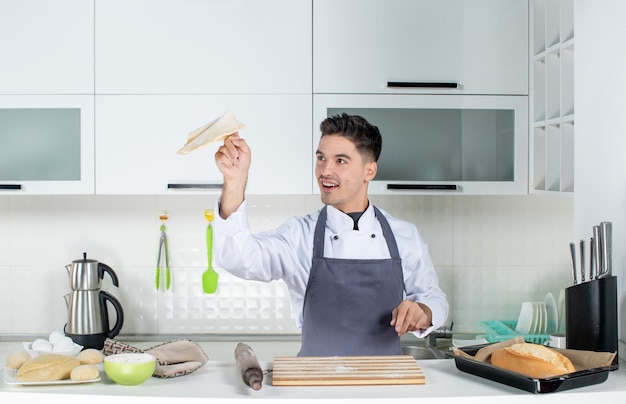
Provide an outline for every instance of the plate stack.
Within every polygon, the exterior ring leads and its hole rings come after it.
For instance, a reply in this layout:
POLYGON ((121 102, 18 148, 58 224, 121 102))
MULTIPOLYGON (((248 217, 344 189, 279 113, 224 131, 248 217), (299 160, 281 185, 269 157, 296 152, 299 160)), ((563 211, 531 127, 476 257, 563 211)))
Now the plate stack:
POLYGON ((515 329, 518 334, 547 334, 556 333, 559 329, 559 311, 553 295, 549 292, 543 302, 523 302, 521 306, 520 312, 515 329))

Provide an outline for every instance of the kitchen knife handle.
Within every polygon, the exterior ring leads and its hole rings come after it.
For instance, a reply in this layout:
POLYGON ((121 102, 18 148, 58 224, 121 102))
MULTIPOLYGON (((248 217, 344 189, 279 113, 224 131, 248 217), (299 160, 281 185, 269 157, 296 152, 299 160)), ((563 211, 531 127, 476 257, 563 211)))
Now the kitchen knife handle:
POLYGON ((602 270, 601 266, 602 256, 602 252, 601 248, 602 242, 600 234, 600 225, 593 225, 593 235, 594 243, 593 247, 594 251, 594 279, 598 278, 602 270))
POLYGON ((22 189, 22 185, 20 184, 0 184, 0 190, 20 190, 22 189))
POLYGON ((392 88, 452 88, 458 88, 458 83, 454 82, 403 82, 389 81, 387 83, 387 87, 392 88))
POLYGON ((600 225, 600 232, 602 243, 601 247, 602 255, 602 271, 600 271, 599 276, 603 277, 612 275, 612 222, 601 222, 600 225))
POLYGON ((569 246, 570 248, 570 252, 572 261, 573 275, 573 284, 575 285, 578 283, 577 276, 576 253, 576 248, 575 243, 571 242, 570 242, 569 246))
POLYGON ((223 184, 221 183, 168 183, 166 187, 170 190, 212 190, 223 189, 223 184))
POLYGON ((453 184, 387 184, 387 189, 392 190, 457 190, 457 185, 453 184))

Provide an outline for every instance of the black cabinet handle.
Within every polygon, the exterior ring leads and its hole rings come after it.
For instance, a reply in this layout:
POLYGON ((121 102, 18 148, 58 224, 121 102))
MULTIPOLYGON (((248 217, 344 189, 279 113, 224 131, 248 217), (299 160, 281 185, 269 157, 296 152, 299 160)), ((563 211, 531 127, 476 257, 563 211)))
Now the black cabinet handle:
POLYGON ((391 81, 387 82, 387 86, 391 88, 391 87, 402 88, 458 88, 458 83, 454 82, 395 82, 391 81))
POLYGON ((392 190, 448 190, 453 191, 457 190, 457 185, 453 184, 387 184, 387 189, 392 190))
POLYGON ((206 189, 210 190, 217 189, 222 189, 224 184, 219 183, 215 184, 205 183, 194 183, 196 184, 191 183, 187 184, 188 183, 170 183, 172 184, 167 184, 167 188, 175 190, 192 189, 206 189))
POLYGON ((20 184, 0 184, 0 190, 20 190, 22 189, 22 185, 20 184))

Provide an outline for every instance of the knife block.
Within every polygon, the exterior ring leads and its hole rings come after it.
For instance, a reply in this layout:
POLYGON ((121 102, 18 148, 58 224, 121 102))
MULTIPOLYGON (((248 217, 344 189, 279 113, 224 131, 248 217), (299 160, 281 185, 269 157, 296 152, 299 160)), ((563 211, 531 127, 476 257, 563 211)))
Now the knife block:
MULTIPOLYGON (((617 352, 618 348, 617 280, 615 276, 604 277, 569 287, 565 289, 565 312, 566 348, 571 349, 584 350, 602 352, 617 352)), ((612 370, 619 368, 617 354, 611 366, 612 370)))

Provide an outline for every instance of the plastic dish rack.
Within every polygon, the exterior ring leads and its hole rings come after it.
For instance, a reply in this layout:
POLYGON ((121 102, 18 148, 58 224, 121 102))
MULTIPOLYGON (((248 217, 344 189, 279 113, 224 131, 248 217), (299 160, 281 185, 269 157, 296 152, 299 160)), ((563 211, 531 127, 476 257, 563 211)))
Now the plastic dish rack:
POLYGON ((549 334, 521 334, 516 332, 515 329, 517 324, 517 320, 489 320, 487 321, 481 321, 480 325, 486 332, 486 339, 490 342, 498 342, 503 341, 520 336, 524 338, 526 342, 542 344, 549 340, 549 334))

